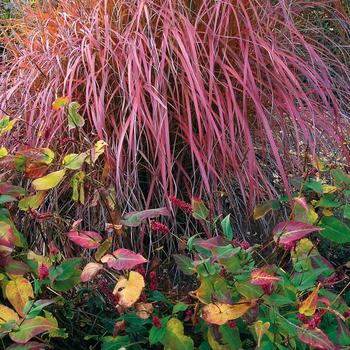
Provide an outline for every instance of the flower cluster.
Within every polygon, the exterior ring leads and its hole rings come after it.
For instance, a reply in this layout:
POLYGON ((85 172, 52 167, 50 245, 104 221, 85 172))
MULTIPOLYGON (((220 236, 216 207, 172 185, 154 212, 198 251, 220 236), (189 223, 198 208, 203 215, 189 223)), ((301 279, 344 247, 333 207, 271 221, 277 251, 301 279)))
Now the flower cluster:
POLYGON ((165 225, 161 223, 156 221, 152 221, 151 223, 151 227, 152 231, 157 232, 155 233, 165 234, 169 234, 170 232, 169 228, 165 225))
POLYGON ((193 213, 192 206, 192 205, 183 201, 179 199, 174 196, 171 196, 169 199, 173 206, 181 210, 190 215, 193 213))

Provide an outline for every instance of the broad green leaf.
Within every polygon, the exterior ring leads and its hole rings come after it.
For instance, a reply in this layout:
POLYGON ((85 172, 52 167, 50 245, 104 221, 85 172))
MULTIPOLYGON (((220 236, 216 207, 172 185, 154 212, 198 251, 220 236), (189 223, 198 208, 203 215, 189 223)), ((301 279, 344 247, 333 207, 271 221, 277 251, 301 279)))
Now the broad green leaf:
POLYGON ((38 191, 43 191, 51 189, 57 186, 62 180, 65 174, 66 170, 63 169, 58 171, 49 174, 45 176, 34 180, 32 183, 33 188, 38 191))
POLYGON ((320 223, 320 225, 322 229, 319 233, 321 236, 334 242, 341 244, 350 242, 350 227, 338 219, 334 217, 323 217, 320 223))
POLYGON ((317 202, 315 207, 332 208, 336 208, 340 206, 341 205, 337 200, 336 202, 335 198, 333 194, 326 194, 322 196, 318 202, 317 202))
POLYGON ((270 200, 266 202, 259 205, 254 208, 253 217, 254 220, 257 220, 263 218, 266 214, 272 210, 276 210, 280 208, 280 204, 278 200, 270 200))
POLYGON ((309 179, 306 181, 305 182, 303 186, 303 189, 311 190, 317 193, 322 194, 323 192, 322 183, 320 181, 312 180, 314 179, 309 179))
POLYGON ((144 220, 149 219, 155 218, 161 216, 168 216, 171 214, 170 213, 166 207, 161 208, 151 209, 150 209, 142 211, 128 213, 123 216, 123 218, 120 223, 125 226, 132 227, 137 227, 141 225, 144 220))
POLYGON ((78 102, 71 102, 68 106, 68 130, 84 126, 85 122, 85 121, 82 116, 78 113, 78 109, 81 107, 78 102))

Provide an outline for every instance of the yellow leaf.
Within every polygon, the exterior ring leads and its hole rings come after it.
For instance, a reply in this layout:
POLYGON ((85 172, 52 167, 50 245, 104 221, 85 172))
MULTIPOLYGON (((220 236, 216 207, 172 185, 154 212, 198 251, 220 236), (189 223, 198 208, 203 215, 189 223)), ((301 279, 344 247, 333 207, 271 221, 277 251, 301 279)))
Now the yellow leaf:
POLYGON ((107 144, 105 141, 101 140, 100 140, 95 143, 94 148, 93 148, 88 152, 87 153, 89 154, 86 160, 86 161, 88 164, 95 163, 99 156, 104 153, 105 146, 107 146, 107 144))
POLYGON ((325 216, 333 216, 333 211, 331 209, 325 208, 324 210, 323 208, 322 214, 325 216))
POLYGON ((208 332, 208 342, 212 350, 228 350, 231 348, 227 345, 222 345, 216 340, 212 330, 213 329, 209 329, 208 332))
POLYGON ((46 195, 46 191, 39 191, 34 195, 22 198, 19 202, 18 205, 20 209, 26 211, 30 209, 38 209, 44 200, 46 195))
POLYGON ((4 146, 0 148, 0 159, 8 155, 8 149, 7 151, 6 146, 5 148, 4 146))
POLYGON ((1 136, 10 131, 11 131, 14 125, 17 122, 18 118, 10 119, 10 117, 5 115, 0 120, 0 136, 1 136))
POLYGON ((256 220, 257 220, 264 217, 268 212, 272 210, 272 201, 268 201, 264 203, 255 207, 253 213, 253 219, 256 220))
POLYGON ((62 165, 66 168, 74 170, 79 170, 82 166, 87 156, 87 154, 86 153, 83 153, 79 154, 69 154, 65 156, 62 162, 62 165))
POLYGON ((51 173, 47 175, 37 179, 32 182, 32 185, 35 190, 48 190, 53 188, 57 186, 63 178, 65 174, 66 170, 62 168, 62 170, 54 172, 51 173))
POLYGON ((69 100, 69 98, 65 96, 57 98, 52 104, 52 108, 55 110, 58 110, 68 104, 69 100))
POLYGON ((318 294, 320 287, 320 283, 316 288, 301 304, 299 308, 299 312, 300 314, 304 314, 306 316, 311 316, 315 313, 317 306, 318 294))
POLYGON ((254 323, 254 327, 257 337, 258 341, 257 348, 260 349, 261 345, 261 340, 264 334, 266 334, 269 328, 270 328, 270 324, 269 322, 265 322, 265 323, 260 320, 259 320, 254 323))
POLYGON ((15 321, 15 322, 19 321, 19 317, 18 315, 15 311, 8 307, 4 305, 0 305, 0 325, 1 325, 9 321, 15 321))
POLYGON ((6 286, 5 290, 5 294, 7 298, 11 304, 20 316, 24 316, 23 310, 25 305, 30 298, 34 298, 34 295, 31 283, 26 279, 22 277, 19 277, 14 280, 9 281, 6 286))
POLYGON ((227 321, 236 319, 240 317, 245 314, 248 310, 256 304, 256 299, 242 299, 237 303, 233 305, 220 303, 206 305, 202 310, 202 318, 207 322, 213 324, 221 325, 226 323, 227 321))
POLYGON ((144 278, 139 272, 131 271, 128 279, 121 277, 116 285, 114 289, 113 294, 117 296, 119 300, 119 305, 124 306, 122 307, 128 308, 132 306, 139 298, 141 294, 142 290, 145 286, 144 278))
POLYGON ((175 318, 172 318, 167 322, 165 335, 161 342, 164 346, 164 350, 180 350, 178 349, 187 350, 194 350, 194 344, 192 339, 184 334, 184 327, 181 321, 175 318))
POLYGON ((337 191, 339 189, 335 186, 332 186, 327 184, 323 184, 322 187, 323 193, 325 194, 329 193, 333 193, 337 191))

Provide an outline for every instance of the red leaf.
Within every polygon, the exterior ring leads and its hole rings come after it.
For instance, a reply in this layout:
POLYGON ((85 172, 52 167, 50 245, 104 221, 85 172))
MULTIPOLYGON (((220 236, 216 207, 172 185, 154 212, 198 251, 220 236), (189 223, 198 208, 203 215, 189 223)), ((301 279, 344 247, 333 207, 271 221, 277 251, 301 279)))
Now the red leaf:
POLYGON ((320 231, 321 228, 306 223, 295 221, 286 221, 280 223, 274 228, 273 232, 274 240, 282 245, 289 244, 302 238, 308 234, 315 231, 320 231))
POLYGON ((76 244, 84 248, 90 249, 94 249, 99 247, 102 240, 102 236, 98 233, 93 231, 71 231, 67 233, 68 238, 76 244))
POLYGON ((318 328, 314 328, 316 329, 307 329, 303 332, 298 332, 297 336, 298 336, 300 340, 304 343, 321 350, 332 350, 336 349, 336 347, 331 341, 328 337, 323 331, 318 328))
POLYGON ((261 269, 257 269, 251 272, 251 284, 259 286, 266 286, 270 285, 274 282, 280 280, 280 278, 272 275, 268 273, 261 269))
POLYGON ((34 342, 28 342, 25 344, 21 344, 15 343, 5 349, 10 350, 40 350, 45 349, 50 347, 49 345, 32 341, 34 342))
POLYGON ((102 257, 101 262, 106 263, 107 263, 108 267, 116 270, 131 269, 140 264, 147 262, 147 258, 146 260, 142 255, 138 254, 126 249, 121 248, 115 251, 111 254, 108 254, 102 257))

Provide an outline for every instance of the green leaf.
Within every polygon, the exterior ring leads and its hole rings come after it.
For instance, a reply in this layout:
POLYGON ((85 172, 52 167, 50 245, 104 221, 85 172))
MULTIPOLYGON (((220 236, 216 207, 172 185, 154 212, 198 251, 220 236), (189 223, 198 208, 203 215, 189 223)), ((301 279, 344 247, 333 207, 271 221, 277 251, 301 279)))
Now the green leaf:
POLYGON ((18 200, 14 197, 10 195, 0 195, 0 205, 16 201, 18 200))
POLYGON ((161 326, 160 328, 153 326, 150 331, 149 336, 149 343, 152 345, 162 341, 166 333, 166 325, 168 321, 170 318, 170 316, 169 316, 161 319, 161 326))
POLYGON ((77 111, 80 107, 80 104, 76 102, 71 102, 68 106, 68 130, 73 129, 75 128, 84 126, 85 122, 83 118, 77 111))
POLYGON ((205 205, 202 199, 192 198, 192 203, 193 217, 197 219, 203 220, 207 221, 206 220, 209 214, 209 210, 205 205))
POLYGON ((321 236, 334 242, 341 244, 350 242, 350 228, 346 224, 342 222, 338 219, 332 216, 330 217, 323 217, 320 223, 320 227, 324 229, 319 232, 321 236))
POLYGON ((339 188, 346 188, 350 187, 350 176, 340 169, 332 169, 331 172, 334 178, 336 186, 339 188))
POLYGON ((303 188, 304 189, 310 190, 320 194, 324 193, 323 192, 322 183, 320 181, 312 180, 314 179, 309 179, 304 183, 303 188))
POLYGON ((183 311, 187 310, 188 306, 187 304, 180 302, 176 304, 175 304, 173 308, 172 314, 173 314, 183 311))
POLYGON ((233 231, 231 225, 230 218, 230 214, 228 214, 221 222, 221 226, 223 230, 223 232, 227 240, 231 241, 233 238, 233 231))
POLYGON ((102 345, 101 350, 118 350, 122 347, 129 344, 130 343, 130 339, 128 335, 124 336, 120 336, 114 337, 110 336, 104 337, 102 339, 102 345))
POLYGON ((344 218, 349 219, 350 219, 350 205, 348 204, 347 204, 343 206, 343 214, 344 218))
POLYGON ((335 198, 333 194, 326 194, 320 198, 315 207, 332 208, 336 208, 340 206, 341 205, 337 200, 336 202, 335 198))

